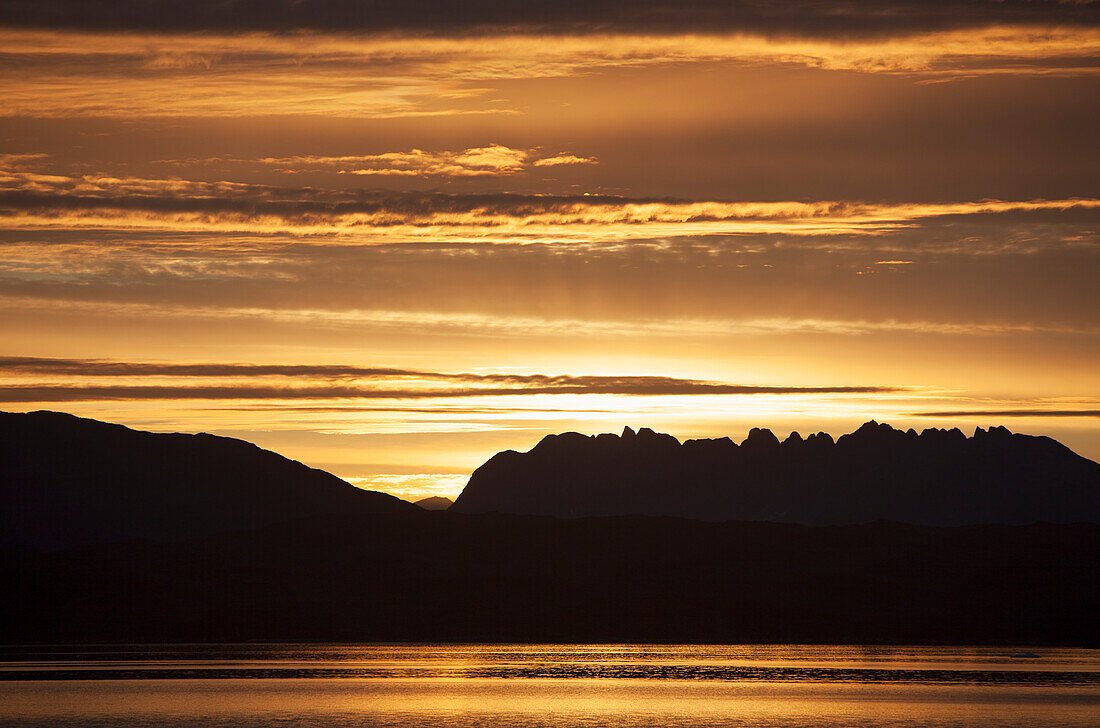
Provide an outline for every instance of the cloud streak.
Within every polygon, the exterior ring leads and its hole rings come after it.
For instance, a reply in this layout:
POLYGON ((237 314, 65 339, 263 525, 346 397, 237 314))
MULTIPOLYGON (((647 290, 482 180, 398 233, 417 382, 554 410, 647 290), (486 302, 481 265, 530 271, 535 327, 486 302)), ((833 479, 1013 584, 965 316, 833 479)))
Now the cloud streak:
MULTIPOLYGON (((874 203, 854 201, 778 202, 734 202, 593 195, 458 194, 282 187, 225 181, 212 182, 99 175, 72 176, 0 169, 0 229, 144 230, 337 236, 349 240, 397 242, 420 239, 463 241, 561 242, 711 234, 782 233, 795 235, 878 234, 914 226, 929 219, 1001 214, 1100 210, 1100 200, 1089 198, 972 201, 933 203, 874 203)), ((467 155, 467 164, 497 165, 496 170, 508 169, 507 155, 495 153, 467 155)))
POLYGON ((1094 26, 1100 23, 1100 14, 1094 3, 1051 0, 863 0, 857 3, 847 0, 764 2, 749 0, 658 0, 639 4, 630 0, 555 0, 550 2, 518 3, 508 0, 468 0, 457 6, 432 0, 406 0, 398 4, 379 0, 314 0, 291 3, 271 3, 264 0, 198 0, 150 3, 140 0, 2 0, 0 14, 7 25, 112 30, 190 31, 218 29, 232 32, 266 30, 283 32, 303 29, 379 33, 405 32, 439 36, 458 36, 514 30, 543 33, 600 33, 612 29, 657 34, 686 32, 751 32, 785 36, 834 37, 894 36, 903 33, 1000 25, 1051 23, 1070 26, 1094 26))
POLYGON ((121 384, 99 385, 41 383, 0 385, 0 402, 48 402, 128 400, 410 400, 533 395, 588 394, 654 396, 709 395, 768 395, 873 394, 903 392, 907 388, 887 386, 793 386, 745 385, 657 376, 625 376, 452 373, 364 367, 219 364, 188 365, 10 357, 0 360, 0 372, 60 376, 248 378, 278 376, 302 380, 340 377, 377 382, 400 380, 399 386, 365 386, 361 384, 283 384, 147 385, 121 384), (418 381, 450 382, 450 387, 416 385, 418 381))
POLYGON ((497 338, 512 337, 558 339, 632 337, 672 339, 811 334, 866 336, 885 333, 971 337, 1063 334, 1089 338, 1100 335, 1100 328, 1094 325, 1073 326, 1024 323, 905 320, 822 319, 789 317, 732 319, 710 318, 579 319, 437 311, 275 308, 155 304, 120 301, 92 301, 0 296, 0 307, 14 315, 51 311, 67 315, 86 314, 111 317, 125 316, 148 320, 228 321, 241 324, 262 323, 319 329, 389 332, 396 331, 432 335, 497 338))
MULTIPOLYGON (((363 176, 387 176, 410 177, 417 176, 464 177, 499 176, 520 174, 536 167, 586 165, 596 164, 596 159, 563 153, 546 155, 537 149, 517 149, 498 144, 491 144, 484 147, 474 147, 459 151, 425 151, 420 149, 367 155, 266 157, 254 160, 213 158, 195 161, 212 162, 234 162, 270 166, 287 173, 326 171, 363 176)), ((164 160, 168 163, 185 163, 192 160, 164 160)))
POLYGON ((614 381, 549 386, 493 387, 453 389, 375 389, 349 387, 243 387, 221 386, 200 387, 146 386, 0 385, 0 401, 13 403, 124 400, 308 400, 331 399, 361 400, 446 399, 480 397, 547 395, 587 395, 591 394, 649 396, 716 395, 781 395, 868 394, 897 393, 905 388, 869 386, 831 387, 799 387, 732 385, 698 382, 670 382, 663 384, 648 382, 614 381))
MULTIPOLYGON (((746 28, 723 30, 716 26, 653 35, 620 27, 554 36, 551 43, 536 29, 470 35, 252 31, 191 33, 88 32, 0 27, 0 46, 8 63, 0 68, 5 91, 5 115, 41 117, 231 117, 271 115, 383 118, 471 114, 522 114, 522 105, 500 99, 495 89, 499 81, 578 77, 609 70, 692 63, 787 66, 866 73, 902 74, 929 81, 981 75, 1095 76, 1099 71, 1100 29, 1096 23, 1072 23, 1051 12, 1031 25, 987 23, 963 30, 949 25, 926 29, 913 26, 890 35, 858 34, 849 11, 844 32, 818 36, 766 35, 746 28)), ((784 16, 794 15, 782 4, 784 16)))
POLYGON ((447 374, 389 367, 365 367, 334 365, 267 365, 245 364, 182 364, 114 361, 95 359, 22 357, 0 357, 0 372, 4 372, 101 377, 161 376, 184 377, 255 377, 272 376, 295 377, 344 377, 367 378, 406 377, 456 378, 476 375, 447 374))
POLYGON ((1033 417, 1042 418, 1096 418, 1100 417, 1100 410, 1056 410, 1034 409, 1015 409, 1013 410, 960 410, 925 412, 914 413, 910 416, 919 417, 948 418, 953 417, 1014 417, 1029 418, 1033 417))
POLYGON ((36 356, 0 356, 0 373, 95 377, 247 377, 343 378, 364 379, 434 379, 448 382, 513 385, 543 389, 539 394, 549 394, 560 389, 575 394, 585 391, 607 394, 642 394, 650 391, 691 394, 767 394, 802 393, 823 394, 899 390, 891 387, 776 387, 737 385, 661 376, 599 376, 595 375, 438 372, 396 367, 329 364, 272 364, 127 362, 93 359, 64 359, 36 356))

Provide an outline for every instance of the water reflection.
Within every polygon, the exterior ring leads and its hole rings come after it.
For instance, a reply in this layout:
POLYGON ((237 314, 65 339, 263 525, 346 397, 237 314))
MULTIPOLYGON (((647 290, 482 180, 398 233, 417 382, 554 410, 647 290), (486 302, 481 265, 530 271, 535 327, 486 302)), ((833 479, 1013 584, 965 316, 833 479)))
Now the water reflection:
POLYGON ((588 645, 199 645, 5 649, 0 664, 0 723, 13 726, 220 725, 392 726, 717 725, 1087 726, 1095 725, 1100 709, 1100 656, 1089 650, 1055 649, 1030 650, 978 648, 588 645))
POLYGON ((210 645, 155 646, 42 647, 9 648, 0 653, 0 680, 65 679, 369 678, 636 679, 832 682, 907 682, 936 683, 1088 685, 1100 683, 1100 658, 1095 651, 1076 649, 1045 649, 1038 652, 1013 648, 790 646, 571 645, 210 645))

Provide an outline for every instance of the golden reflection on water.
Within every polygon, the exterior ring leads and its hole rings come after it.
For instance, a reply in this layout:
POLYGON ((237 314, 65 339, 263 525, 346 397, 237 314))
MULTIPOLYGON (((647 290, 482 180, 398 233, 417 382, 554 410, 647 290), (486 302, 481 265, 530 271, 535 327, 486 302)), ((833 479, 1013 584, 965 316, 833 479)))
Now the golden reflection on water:
POLYGON ((1092 726, 1100 708, 1100 659, 1090 650, 1054 649, 792 647, 788 646, 399 645, 343 646, 251 645, 247 646, 135 647, 9 652, 0 664, 0 723, 13 726, 264 726, 285 724, 313 726, 547 726, 551 725, 700 726, 890 725, 895 726, 1092 726), (633 675, 672 675, 661 680, 633 675))

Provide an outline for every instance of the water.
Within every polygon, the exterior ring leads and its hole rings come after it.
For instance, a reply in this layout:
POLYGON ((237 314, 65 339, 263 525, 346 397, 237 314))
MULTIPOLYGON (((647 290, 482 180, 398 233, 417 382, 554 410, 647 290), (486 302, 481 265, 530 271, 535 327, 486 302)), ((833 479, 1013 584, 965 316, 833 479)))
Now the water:
POLYGON ((1078 649, 766 646, 546 645, 203 645, 199 646, 105 646, 3 649, 0 659, 0 723, 6 726, 439 726, 447 728, 474 726, 1090 726, 1100 725, 1100 653, 1078 649))

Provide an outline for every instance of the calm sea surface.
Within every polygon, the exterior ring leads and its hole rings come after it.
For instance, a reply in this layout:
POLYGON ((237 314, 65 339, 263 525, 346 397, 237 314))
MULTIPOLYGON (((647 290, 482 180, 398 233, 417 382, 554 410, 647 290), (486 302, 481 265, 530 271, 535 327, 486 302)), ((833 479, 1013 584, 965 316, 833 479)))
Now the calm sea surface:
POLYGON ((600 645, 302 645, 156 646, 0 647, 0 724, 7 726, 435 726, 1094 726, 1100 725, 1100 652, 1094 650, 1010 648, 600 645))

